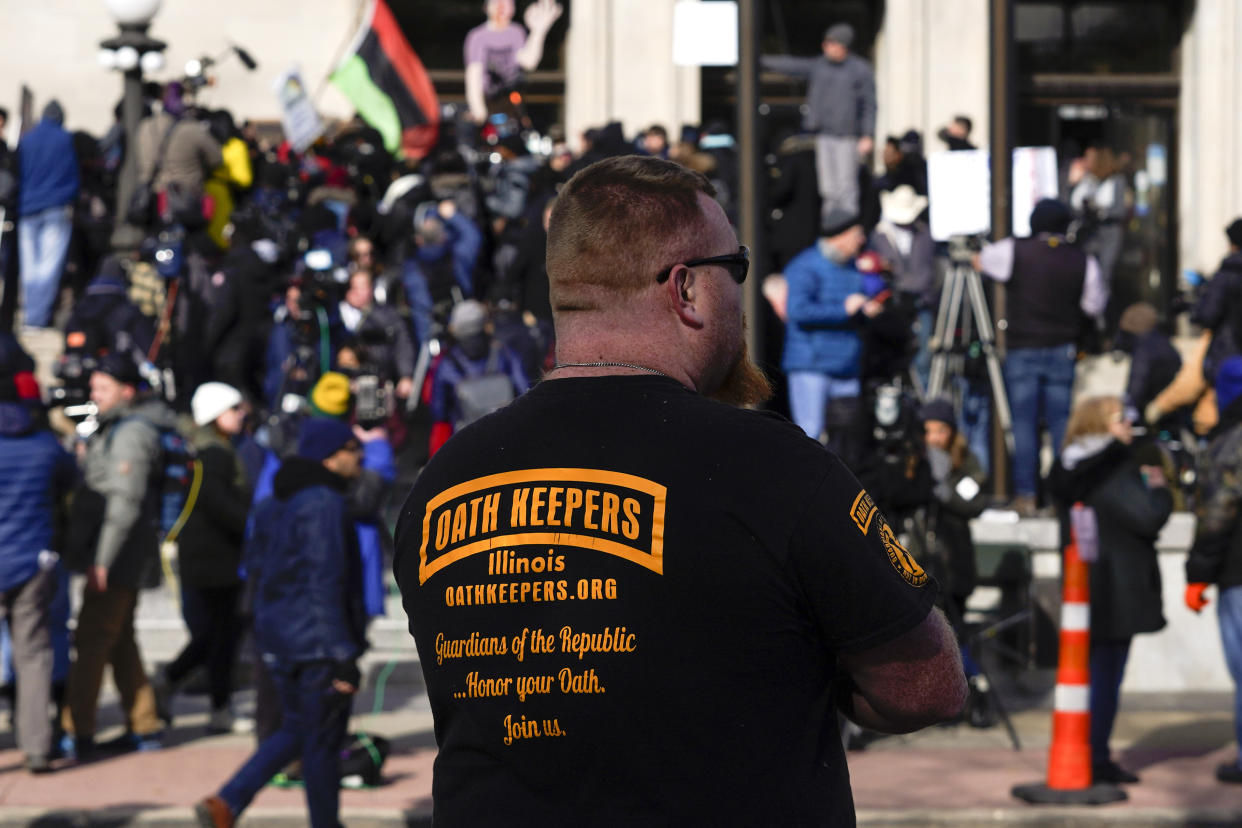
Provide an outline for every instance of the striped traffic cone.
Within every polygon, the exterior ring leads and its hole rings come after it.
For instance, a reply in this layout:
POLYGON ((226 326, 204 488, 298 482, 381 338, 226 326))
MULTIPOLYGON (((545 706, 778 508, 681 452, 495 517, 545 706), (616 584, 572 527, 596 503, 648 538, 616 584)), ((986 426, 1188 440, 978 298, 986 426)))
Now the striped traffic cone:
POLYGON ((1090 746, 1089 679, 1089 625, 1090 613, 1088 565, 1080 556, 1076 538, 1071 530, 1071 539, 1064 552, 1062 601, 1058 667, 1047 778, 1047 782, 1015 786, 1012 795, 1031 804, 1076 804, 1097 805, 1125 800, 1128 796, 1120 787, 1107 783, 1093 784, 1090 746))

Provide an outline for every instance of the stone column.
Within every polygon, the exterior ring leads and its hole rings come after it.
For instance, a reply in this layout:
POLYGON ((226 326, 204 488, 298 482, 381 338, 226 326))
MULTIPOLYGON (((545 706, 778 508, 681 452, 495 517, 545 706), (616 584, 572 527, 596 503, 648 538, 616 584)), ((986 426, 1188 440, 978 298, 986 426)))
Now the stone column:
POLYGON ((876 164, 880 164, 880 149, 886 135, 900 135, 912 127, 922 132, 927 154, 946 149, 934 134, 956 114, 968 115, 974 123, 971 139, 978 147, 988 146, 988 0, 887 0, 882 28, 876 39, 875 57, 878 109, 876 135, 876 164))
POLYGON ((581 131, 614 120, 622 121, 627 138, 655 123, 665 125, 674 141, 682 124, 697 124, 701 117, 699 68, 677 66, 672 63, 672 17, 675 0, 572 0, 572 22, 567 38, 565 126, 572 146, 576 147, 581 131))
POLYGON ((1182 78, 1179 124, 1178 172, 1179 266, 1212 274, 1228 248, 1223 228, 1242 213, 1242 161, 1238 152, 1242 134, 1242 46, 1242 7, 1234 0, 1197 0, 1194 16, 1181 42, 1182 78))

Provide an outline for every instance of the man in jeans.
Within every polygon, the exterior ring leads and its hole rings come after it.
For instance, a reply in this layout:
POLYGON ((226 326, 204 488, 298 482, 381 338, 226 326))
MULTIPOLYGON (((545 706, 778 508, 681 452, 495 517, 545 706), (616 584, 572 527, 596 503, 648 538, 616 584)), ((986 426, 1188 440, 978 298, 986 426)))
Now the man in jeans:
POLYGON ((79 192, 78 163, 71 136, 63 127, 64 113, 59 103, 53 99, 46 107, 41 121, 23 137, 17 149, 19 181, 19 245, 20 277, 23 290, 24 322, 27 327, 44 328, 51 326, 52 312, 66 260, 72 229, 72 205, 79 192))
POLYGON ((337 828, 339 799, 339 756, 346 734, 352 696, 361 678, 355 662, 365 649, 365 619, 361 591, 361 572, 355 534, 346 501, 349 482, 361 473, 362 448, 349 424, 335 419, 312 418, 302 426, 296 454, 283 463, 274 480, 274 496, 262 502, 255 511, 243 562, 254 588, 254 629, 256 644, 278 687, 282 711, 281 724, 222 789, 196 806, 197 819, 208 828, 231 827, 259 790, 290 761, 301 757, 311 827, 337 828))
POLYGON ((1055 454, 1059 454, 1070 410, 1079 335, 1084 329, 1085 318, 1098 319, 1108 303, 1108 290, 1096 260, 1070 244, 1064 236, 1073 215, 1064 203, 1046 198, 1037 203, 1030 217, 1031 236, 1023 239, 1007 238, 985 246, 975 259, 975 268, 993 279, 1007 284, 1007 349, 1004 371, 1013 423, 1015 449, 1013 463, 1014 508, 1025 517, 1036 511, 1040 468, 1040 423, 1047 427, 1055 454))
MULTIPOLYGON (((1242 511, 1242 357, 1235 356, 1227 359, 1220 365, 1215 386, 1220 413, 1220 422, 1206 451, 1201 469, 1201 497, 1197 512, 1196 536, 1185 565, 1187 584, 1184 601, 1197 614, 1210 602, 1203 592, 1213 583, 1217 589, 1219 629, 1226 662, 1235 686, 1234 707, 1236 740, 1242 746, 1242 522, 1238 519, 1242 511)), ((1220 782, 1242 785, 1242 754, 1217 767, 1216 776, 1220 782)))
POLYGON ((791 260, 784 271, 788 287, 785 347, 781 363, 788 378, 791 418, 810 438, 819 440, 826 429, 830 449, 848 456, 859 414, 862 344, 858 331, 862 319, 876 316, 883 307, 868 299, 866 279, 852 263, 866 240, 856 214, 835 210, 827 216, 820 240, 791 260))
POLYGON ((823 54, 817 57, 763 56, 763 69, 808 79, 803 129, 816 135, 817 174, 824 218, 834 209, 859 213, 859 162, 872 152, 876 113, 875 83, 873 69, 864 59, 850 51, 855 34, 850 24, 838 23, 826 30, 821 47, 823 54))

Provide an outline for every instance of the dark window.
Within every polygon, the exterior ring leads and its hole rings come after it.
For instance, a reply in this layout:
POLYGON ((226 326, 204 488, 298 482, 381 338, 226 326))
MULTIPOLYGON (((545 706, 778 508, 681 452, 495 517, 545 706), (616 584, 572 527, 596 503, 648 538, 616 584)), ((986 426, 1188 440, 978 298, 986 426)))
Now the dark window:
POLYGON ((1177 71, 1176 54, 1184 27, 1185 0, 1063 0, 1059 2, 1018 0, 1015 11, 1014 34, 1018 55, 1019 74, 1054 73, 1094 73, 1105 74, 1150 73, 1172 73, 1177 71))

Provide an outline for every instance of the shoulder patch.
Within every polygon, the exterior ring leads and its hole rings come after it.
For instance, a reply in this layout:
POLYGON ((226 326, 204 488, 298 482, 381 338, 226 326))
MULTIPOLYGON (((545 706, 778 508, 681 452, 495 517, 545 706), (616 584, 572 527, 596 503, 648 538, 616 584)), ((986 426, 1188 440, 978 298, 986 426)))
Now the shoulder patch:
POLYGON ((899 542, 887 521, 881 515, 880 520, 880 537, 891 564, 901 577, 912 586, 921 587, 925 585, 928 579, 927 574, 912 556, 899 542))
POLYGON ((878 509, 866 491, 862 489, 854 500, 851 509, 851 518, 863 535, 867 535, 872 521, 877 513, 878 509))

